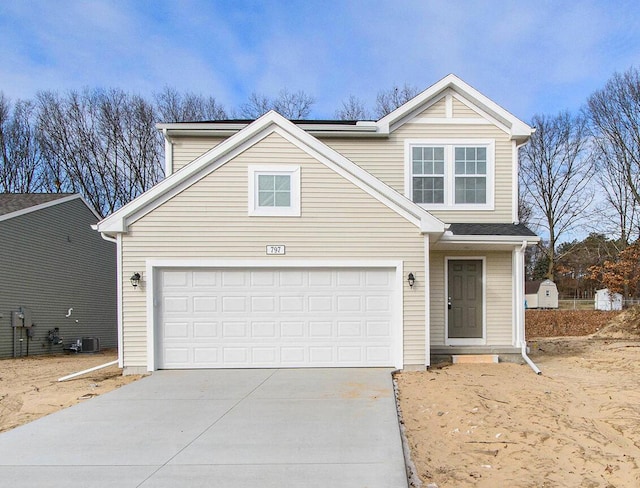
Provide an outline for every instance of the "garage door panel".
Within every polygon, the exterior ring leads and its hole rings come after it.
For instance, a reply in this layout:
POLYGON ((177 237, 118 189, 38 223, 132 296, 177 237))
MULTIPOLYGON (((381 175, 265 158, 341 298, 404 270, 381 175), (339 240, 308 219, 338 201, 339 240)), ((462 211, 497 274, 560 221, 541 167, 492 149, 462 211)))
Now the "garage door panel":
POLYGON ((196 313, 203 313, 214 312, 218 310, 217 298, 210 296, 193 296, 193 311, 196 313))
POLYGON ((394 324, 395 269, 345 269, 231 270, 200 269, 186 271, 160 270, 160 305, 156 311, 158 332, 157 356, 159 368, 196 368, 376 366, 393 366, 395 346, 400 336, 394 324))
POLYGON ((193 336, 195 339, 199 339, 216 338, 220 337, 218 327, 218 323, 214 322, 193 322, 193 336))

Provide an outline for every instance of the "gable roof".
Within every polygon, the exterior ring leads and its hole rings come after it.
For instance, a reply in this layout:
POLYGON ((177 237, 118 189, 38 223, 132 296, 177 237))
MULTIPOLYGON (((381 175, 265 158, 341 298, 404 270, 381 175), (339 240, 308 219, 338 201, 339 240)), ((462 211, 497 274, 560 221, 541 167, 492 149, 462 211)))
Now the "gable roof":
POLYGON ((98 218, 100 217, 91 206, 86 203, 80 194, 68 193, 6 193, 0 195, 0 221, 8 220, 23 215, 77 199, 82 200, 92 213, 98 218))
POLYGON ((415 225, 424 233, 441 234, 445 229, 444 223, 339 153, 320 141, 274 111, 270 111, 231 137, 222 142, 111 215, 97 224, 96 229, 104 234, 112 236, 116 234, 126 232, 128 226, 185 189, 206 176, 267 136, 275 132, 312 157, 354 184, 415 225))
POLYGON ((512 139, 522 142, 526 141, 535 130, 522 121, 453 74, 449 74, 445 77, 375 123, 381 132, 391 132, 416 115, 433 102, 438 100, 450 89, 470 102, 482 112, 500 124, 510 135, 512 139))
MULTIPOLYGON (((453 74, 449 74, 378 121, 362 120, 357 121, 313 120, 297 120, 292 122, 302 129, 316 136, 351 137, 387 137, 392 132, 448 93, 453 93, 470 103, 479 114, 495 123, 509 134, 511 138, 519 143, 525 143, 535 130, 453 74)), ((247 127, 252 121, 238 119, 200 122, 161 123, 156 126, 162 130, 165 137, 169 140, 175 135, 184 136, 197 136, 214 135, 228 137, 247 127)))

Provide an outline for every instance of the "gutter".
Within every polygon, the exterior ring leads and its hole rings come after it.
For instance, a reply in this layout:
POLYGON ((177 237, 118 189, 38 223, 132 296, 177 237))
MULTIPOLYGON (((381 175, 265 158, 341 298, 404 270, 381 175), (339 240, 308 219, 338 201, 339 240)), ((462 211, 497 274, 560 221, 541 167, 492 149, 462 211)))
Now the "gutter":
MULTIPOLYGON (((532 369, 537 375, 541 375, 542 372, 531 359, 527 356, 527 345, 525 335, 525 328, 524 311, 521 322, 521 338, 522 336, 521 345, 521 355, 524 360, 532 369)), ((524 253, 527 246, 527 241, 525 240, 522 245, 520 249, 520 253, 524 253)))

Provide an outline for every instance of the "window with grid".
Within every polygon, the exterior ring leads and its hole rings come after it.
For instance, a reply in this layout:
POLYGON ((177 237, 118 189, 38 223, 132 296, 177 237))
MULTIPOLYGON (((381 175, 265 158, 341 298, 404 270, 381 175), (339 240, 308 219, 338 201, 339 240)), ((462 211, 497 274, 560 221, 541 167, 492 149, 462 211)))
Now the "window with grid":
POLYGON ((291 176, 287 174, 283 175, 265 174, 258 174, 258 207, 290 207, 291 203, 291 176))
POLYGON ((445 159, 444 152, 444 147, 412 147, 412 165, 413 201, 417 203, 434 204, 442 204, 444 201, 445 159))
POLYGON ((248 172, 248 213, 252 216, 300 216, 300 165, 275 165, 248 165, 248 172))
POLYGON ((455 147, 454 151, 455 195, 455 204, 484 204, 487 200, 487 151, 486 147, 455 147))

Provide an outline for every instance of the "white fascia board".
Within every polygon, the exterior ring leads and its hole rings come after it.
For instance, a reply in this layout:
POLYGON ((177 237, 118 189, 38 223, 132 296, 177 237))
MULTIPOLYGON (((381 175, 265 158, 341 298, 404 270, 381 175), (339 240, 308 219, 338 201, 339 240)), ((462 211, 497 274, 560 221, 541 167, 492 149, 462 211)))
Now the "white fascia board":
MULTIPOLYGON (((211 123, 192 123, 158 124, 156 126, 165 136, 170 141, 177 137, 197 136, 204 137, 209 136, 228 137, 237 133, 250 125, 250 123, 224 122, 213 122, 211 123)), ((317 136, 330 137, 387 137, 388 133, 379 133, 377 125, 373 122, 368 121, 362 122, 358 121, 355 125, 350 125, 325 123, 327 124, 304 124, 306 123, 293 124, 301 129, 317 136)))
POLYGON ((276 130, 280 135, 317 160, 321 162, 369 194, 419 227, 422 232, 442 233, 445 229, 445 224, 422 208, 411 201, 336 151, 283 118, 280 127, 284 130, 276 130))
POLYGON ((270 111, 240 132, 218 145, 102 221, 98 223, 98 230, 109 235, 126 231, 127 225, 137 220, 173 196, 221 166, 243 151, 271 133, 276 132, 307 153, 340 174, 419 227, 422 232, 444 233, 445 224, 331 148, 275 112, 270 111))
POLYGON ((50 207, 77 199, 81 199, 91 212, 99 219, 100 217, 93 207, 87 203, 85 199, 79 194, 74 194, 69 196, 53 200, 9 213, 0 216, 0 221, 4 221, 24 215, 50 207))
POLYGON ((249 140, 255 142, 255 136, 273 123, 275 112, 269 112, 247 127, 247 131, 243 131, 236 134, 205 153, 185 167, 169 176, 164 180, 100 222, 98 224, 98 230, 108 234, 126 232, 127 224, 131 221, 130 217, 134 215, 138 218, 159 205, 158 200, 161 196, 173 190, 173 195, 186 187, 182 182, 192 183, 212 171, 231 158, 229 157, 223 158, 223 162, 207 169, 211 161, 227 156, 237 154, 239 148, 244 148, 249 140), (202 173, 202 169, 206 169, 206 174, 202 173))
POLYGON ((505 244, 522 245, 523 242, 526 242, 528 246, 536 244, 542 239, 538 236, 515 236, 493 235, 453 235, 449 232, 445 232, 439 240, 438 243, 457 244, 467 244, 471 243, 480 244, 505 244))
POLYGON ((412 112, 448 88, 459 94, 494 118, 503 121, 503 124, 509 128, 509 133, 513 139, 527 139, 534 130, 528 125, 453 74, 450 74, 431 86, 415 97, 378 121, 379 129, 383 131, 389 131, 392 126, 408 114, 412 112))

